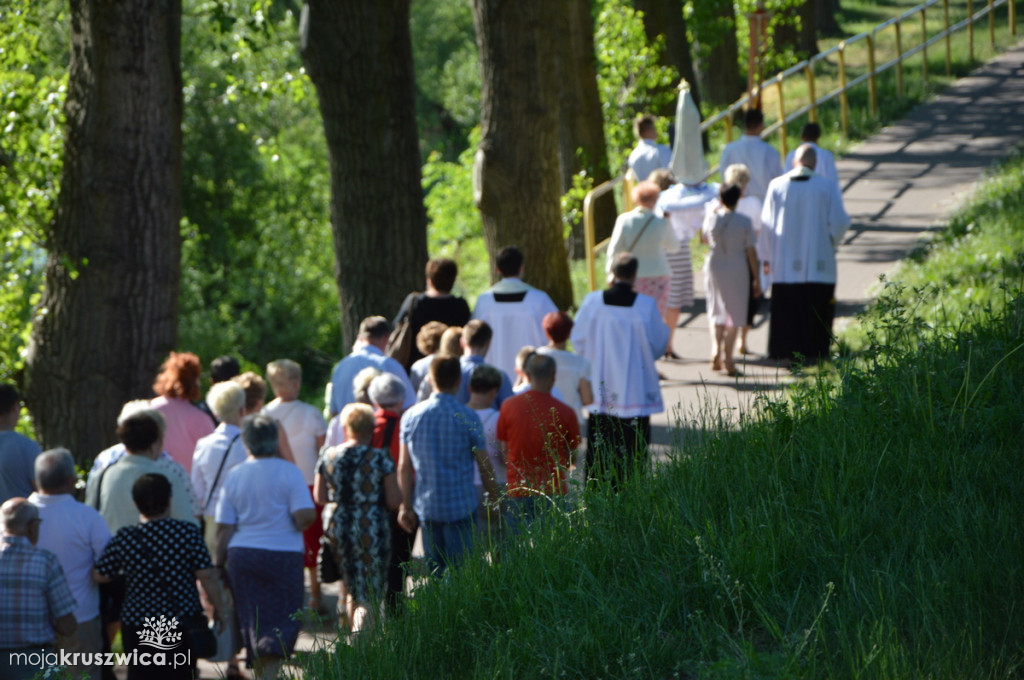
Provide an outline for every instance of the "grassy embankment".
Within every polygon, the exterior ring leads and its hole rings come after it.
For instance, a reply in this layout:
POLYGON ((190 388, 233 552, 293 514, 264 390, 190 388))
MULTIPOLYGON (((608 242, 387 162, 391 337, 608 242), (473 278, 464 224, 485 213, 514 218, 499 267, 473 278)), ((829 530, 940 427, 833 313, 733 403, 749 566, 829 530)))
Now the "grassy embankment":
POLYGON ((769 402, 737 432, 715 431, 618 496, 592 491, 574 513, 551 516, 529 539, 505 549, 498 564, 475 560, 446 580, 421 588, 405 617, 388 622, 382 634, 307 660, 308 678, 989 678, 1018 676, 1024 659, 1024 536, 1024 472, 1019 461, 1024 435, 1024 220, 1024 162, 1019 156, 988 183, 929 251, 907 266, 850 336, 848 358, 833 372, 792 391, 788 400, 769 402))

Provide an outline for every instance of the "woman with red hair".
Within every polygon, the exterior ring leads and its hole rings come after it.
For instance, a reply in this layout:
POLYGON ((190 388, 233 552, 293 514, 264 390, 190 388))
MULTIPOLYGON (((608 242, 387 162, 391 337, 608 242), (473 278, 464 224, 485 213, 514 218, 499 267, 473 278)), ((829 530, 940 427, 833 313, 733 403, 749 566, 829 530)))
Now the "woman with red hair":
POLYGON ((172 351, 164 363, 153 385, 153 389, 157 397, 151 401, 151 406, 162 413, 166 421, 164 448, 172 458, 190 472, 196 443, 199 439, 213 433, 215 425, 210 416, 192 404, 200 397, 199 380, 202 370, 199 358, 193 353, 177 353, 172 351))

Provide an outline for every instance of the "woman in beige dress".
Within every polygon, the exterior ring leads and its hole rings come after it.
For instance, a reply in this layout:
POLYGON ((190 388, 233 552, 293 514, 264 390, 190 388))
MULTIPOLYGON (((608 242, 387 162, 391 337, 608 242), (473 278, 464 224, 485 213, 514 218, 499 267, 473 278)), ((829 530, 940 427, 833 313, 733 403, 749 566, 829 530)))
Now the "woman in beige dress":
POLYGON ((722 188, 719 196, 722 208, 709 214, 704 226, 704 237, 710 247, 706 269, 708 297, 708 313, 715 329, 711 363, 714 370, 725 370, 731 377, 740 375, 734 364, 733 353, 738 331, 746 324, 749 299, 760 295, 760 286, 757 274, 756 238, 750 219, 734 210, 743 191, 736 185, 730 184, 722 188))

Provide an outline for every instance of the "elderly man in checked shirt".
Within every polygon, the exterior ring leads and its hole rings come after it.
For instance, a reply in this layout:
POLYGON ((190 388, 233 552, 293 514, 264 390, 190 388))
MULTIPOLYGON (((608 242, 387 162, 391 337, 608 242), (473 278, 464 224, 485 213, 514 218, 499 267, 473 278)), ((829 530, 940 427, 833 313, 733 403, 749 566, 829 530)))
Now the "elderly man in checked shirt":
POLYGON ((0 676, 6 680, 31 679, 40 669, 27 663, 24 654, 53 652, 56 634, 69 636, 75 633, 76 621, 73 613, 76 605, 58 560, 51 552, 34 547, 39 537, 40 520, 38 509, 25 498, 17 497, 6 501, 0 508, 3 532, 0 542, 0 676))
POLYGON ((423 529, 422 540, 426 559, 436 574, 441 574, 448 567, 457 566, 471 547, 474 533, 474 517, 478 502, 474 481, 474 460, 479 468, 482 481, 491 503, 498 498, 499 490, 489 458, 482 425, 476 413, 455 399, 461 382, 461 367, 458 357, 440 356, 430 364, 430 377, 435 390, 430 398, 411 407, 402 417, 398 482, 403 495, 398 521, 407 532, 412 533, 419 522, 423 529))

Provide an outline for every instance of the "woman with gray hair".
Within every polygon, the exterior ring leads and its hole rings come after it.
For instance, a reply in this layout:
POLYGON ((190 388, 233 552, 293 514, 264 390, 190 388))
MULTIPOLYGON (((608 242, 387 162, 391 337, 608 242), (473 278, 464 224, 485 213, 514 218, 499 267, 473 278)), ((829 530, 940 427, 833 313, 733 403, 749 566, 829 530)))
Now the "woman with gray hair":
MULTIPOLYGON (((402 381, 391 373, 384 373, 373 379, 368 388, 368 394, 375 407, 374 416, 375 420, 371 447, 386 449, 397 465, 400 447, 399 424, 404 405, 405 393, 402 381)), ((401 529, 397 520, 397 511, 390 511, 391 549, 387 575, 385 605, 389 613, 395 613, 399 606, 404 592, 405 578, 404 566, 410 559, 415 536, 401 529)))
POLYGON ((226 567, 235 598, 237 615, 247 653, 247 663, 253 666, 257 678, 275 678, 284 660, 293 651, 301 623, 292 617, 303 605, 303 532, 315 519, 315 511, 303 473, 294 465, 278 456, 278 429, 273 419, 264 415, 247 416, 241 424, 241 437, 249 453, 248 459, 228 472, 216 508, 217 527, 215 565, 222 569, 226 567))

